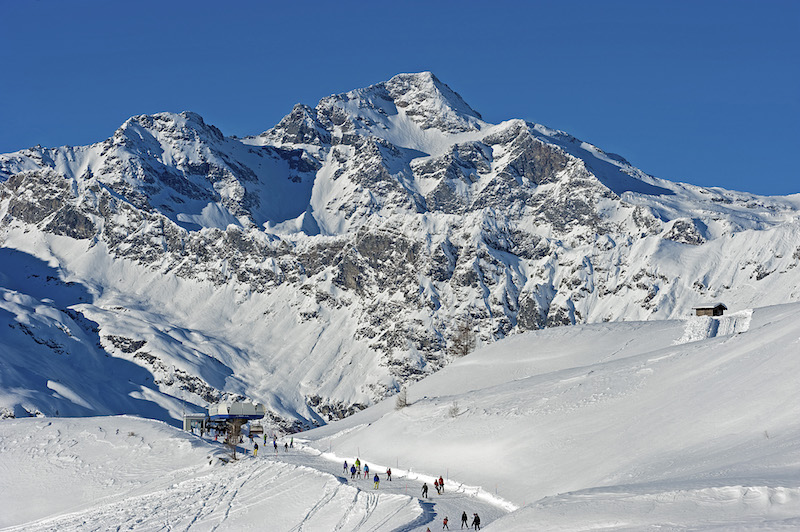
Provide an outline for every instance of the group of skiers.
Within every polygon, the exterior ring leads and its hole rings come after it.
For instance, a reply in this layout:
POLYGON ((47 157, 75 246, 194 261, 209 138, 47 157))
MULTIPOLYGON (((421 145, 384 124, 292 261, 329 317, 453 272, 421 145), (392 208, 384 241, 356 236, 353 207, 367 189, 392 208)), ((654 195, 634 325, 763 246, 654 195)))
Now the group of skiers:
MULTIPOLYGON (((259 447, 258 442, 256 437, 255 441, 251 433, 249 436, 253 445, 253 456, 257 457, 259 447)), ((278 452, 278 448, 277 435, 273 435, 272 444, 275 454, 279 453, 278 452)), ((288 452, 289 448, 293 448, 293 438, 292 436, 289 442, 284 442, 284 451, 288 452)), ((263 436, 263 443, 266 447, 267 441, 267 437, 266 432, 263 436)), ((240 437, 240 443, 244 442, 240 437)))
MULTIPOLYGON (((343 472, 345 475, 349 473, 351 479, 365 478, 369 478, 369 465, 363 464, 357 456, 354 462, 350 465, 346 459, 343 464, 343 472)), ((461 528, 480 530, 480 516, 476 513, 473 514, 472 522, 470 525, 466 511, 462 512, 461 528)), ((441 476, 434 480, 434 487, 440 495, 444 493, 444 480, 441 476)), ((380 479, 379 475, 375 473, 373 479, 374 485, 374 489, 379 489, 380 479)), ((424 482, 422 488, 422 497, 427 499, 429 486, 424 482)), ((443 518, 443 530, 449 530, 448 517, 443 518)), ((387 481, 391 481, 391 468, 386 468, 387 481)))
MULTIPOLYGON (((444 479, 440 476, 439 478, 434 480, 434 486, 438 495, 444 493, 444 479)), ((428 487, 427 483, 423 483, 422 490, 422 497, 427 498, 428 491, 428 487)))
MULTIPOLYGON (((343 464, 343 470, 344 474, 350 473, 350 479, 369 478, 370 470, 368 465, 364 463, 364 465, 357 456, 353 464, 348 464, 346 459, 343 464)), ((461 530, 465 527, 468 529, 480 530, 480 518, 477 513, 473 513, 473 518, 470 524, 466 511, 463 511, 461 518, 461 530)), ((438 494, 444 494, 444 480, 441 475, 438 479, 434 479, 434 486, 438 494)), ((380 482, 380 478, 377 472, 373 476, 374 489, 379 489, 380 482)), ((422 498, 428 498, 428 484, 424 482, 422 488, 422 498)), ((392 473, 391 468, 387 468, 385 472, 387 481, 392 481, 392 473)), ((448 522, 449 518, 444 516, 442 530, 449 530, 448 522)), ((278 451, 277 437, 273 437, 273 446, 276 454, 278 451)), ((289 447, 293 447, 293 437, 291 442, 284 443, 284 448, 287 452, 289 447)), ((258 443, 254 443, 254 456, 257 455, 258 447, 258 443)), ((264 434, 265 445, 268 437, 264 434)), ((426 531, 430 532, 430 528, 426 531)))
MULTIPOLYGON (((350 473, 352 479, 356 479, 360 477, 362 473, 362 465, 360 459, 357 457, 354 463, 348 467, 348 462, 344 460, 343 470, 345 474, 350 473)), ((380 477, 376 472, 373 478, 374 485, 374 489, 379 489, 380 477)), ((369 478, 369 466, 366 464, 363 465, 363 478, 369 478)), ((391 469, 387 467, 386 473, 388 481, 391 481, 391 469)))
MULTIPOLYGON (((461 525, 461 530, 465 527, 468 529, 473 528, 476 530, 480 530, 480 516, 476 513, 473 514, 473 520, 470 525, 466 511, 462 512, 461 525)), ((450 530, 448 524, 449 519, 446 515, 443 520, 443 524, 442 529, 450 530)), ((429 526, 425 532, 431 532, 429 526)))

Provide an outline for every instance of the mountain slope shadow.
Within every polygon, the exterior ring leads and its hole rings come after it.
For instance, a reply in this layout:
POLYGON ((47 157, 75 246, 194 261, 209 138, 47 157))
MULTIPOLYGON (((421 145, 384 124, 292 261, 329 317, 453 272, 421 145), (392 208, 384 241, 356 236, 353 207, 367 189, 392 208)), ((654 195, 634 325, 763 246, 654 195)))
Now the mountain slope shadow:
POLYGON ((32 255, 8 248, 0 248, 0 370, 0 416, 6 417, 44 414, 48 416, 82 416, 130 414, 161 420, 174 425, 179 423, 164 405, 171 405, 176 412, 185 403, 160 391, 153 381, 153 374, 143 367, 124 359, 111 356, 101 347, 98 324, 88 319, 72 306, 92 302, 93 296, 84 284, 62 281, 57 269, 32 255))

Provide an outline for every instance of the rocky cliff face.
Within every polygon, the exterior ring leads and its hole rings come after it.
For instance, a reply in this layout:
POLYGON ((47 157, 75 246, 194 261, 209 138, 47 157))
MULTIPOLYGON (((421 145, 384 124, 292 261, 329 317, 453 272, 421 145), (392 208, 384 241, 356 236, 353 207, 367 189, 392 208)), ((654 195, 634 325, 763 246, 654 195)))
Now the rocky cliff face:
MULTIPOLYGON (((163 327, 157 319, 138 314, 140 338, 118 335, 118 313, 132 310, 98 302, 91 312, 101 332, 106 350, 158 373, 162 389, 187 381, 185 400, 199 404, 225 392, 272 399, 275 418, 324 421, 354 411, 449 363, 459 323, 470 323, 481 344, 537 328, 613 320, 681 317, 700 299, 724 299, 729 307, 797 300, 799 293, 774 288, 797 279, 800 246, 791 236, 798 228, 798 198, 769 198, 668 182, 648 176, 622 159, 560 132, 519 120, 490 124, 431 73, 399 75, 384 83, 322 99, 315 109, 299 104, 275 128, 246 139, 228 138, 193 113, 133 117, 106 141, 87 147, 37 148, 0 156, 0 213, 5 247, 21 247, 22 233, 34 232, 47 242, 60 237, 86 242, 86 249, 108 258, 107 264, 126 263, 148 278, 168 279, 212 293, 225 327, 198 324, 198 308, 175 309, 169 319, 225 345, 210 356, 237 380, 209 378, 186 351, 162 344, 158 353, 140 343, 163 327), (237 319, 254 325, 249 331, 231 330, 237 319)), ((156 295, 135 299, 142 289, 103 278, 104 288, 127 294, 143 307, 165 305, 156 295)), ((72 251, 56 257, 73 276, 88 275, 72 251)))

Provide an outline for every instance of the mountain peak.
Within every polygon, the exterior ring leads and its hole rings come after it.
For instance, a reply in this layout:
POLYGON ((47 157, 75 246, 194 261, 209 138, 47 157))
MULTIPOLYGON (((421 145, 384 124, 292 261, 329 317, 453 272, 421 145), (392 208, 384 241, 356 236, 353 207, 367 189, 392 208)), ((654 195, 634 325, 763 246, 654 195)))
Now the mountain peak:
POLYGON ((431 72, 399 74, 386 81, 363 88, 323 98, 317 106, 317 110, 323 121, 328 120, 335 125, 341 125, 347 122, 357 123, 366 130, 377 124, 379 129, 392 129, 391 117, 399 115, 410 120, 423 130, 436 129, 445 133, 457 133, 481 130, 484 125, 480 114, 469 106, 458 94, 443 83, 431 72))
POLYGON ((458 113, 476 118, 482 119, 481 115, 467 104, 459 94, 452 90, 449 86, 442 82, 431 71, 398 74, 386 82, 386 87, 397 102, 407 103, 411 99, 435 101, 444 104, 458 113))
POLYGON ((398 74, 383 84, 397 107, 402 109, 424 129, 435 128, 451 131, 464 131, 480 129, 479 123, 482 119, 481 115, 467 104, 461 96, 440 80, 430 71, 415 73, 398 74))

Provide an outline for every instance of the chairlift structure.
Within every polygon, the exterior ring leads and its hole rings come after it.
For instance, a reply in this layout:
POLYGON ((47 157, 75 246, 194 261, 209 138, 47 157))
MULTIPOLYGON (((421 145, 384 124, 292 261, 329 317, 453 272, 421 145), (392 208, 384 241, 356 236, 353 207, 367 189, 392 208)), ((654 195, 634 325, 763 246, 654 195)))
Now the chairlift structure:
POLYGON ((242 420, 249 421, 249 420, 262 419, 266 413, 265 405, 247 402, 222 402, 208 407, 208 419, 212 421, 221 421, 242 420))
POLYGON ((250 421, 264 418, 266 411, 265 406, 259 403, 227 401, 208 406, 207 413, 196 413, 184 414, 183 427, 185 431, 191 431, 195 428, 200 428, 201 435, 211 429, 227 434, 226 440, 233 450, 234 459, 240 434, 241 426, 250 421))

